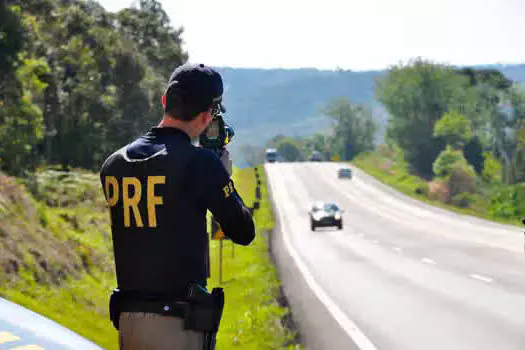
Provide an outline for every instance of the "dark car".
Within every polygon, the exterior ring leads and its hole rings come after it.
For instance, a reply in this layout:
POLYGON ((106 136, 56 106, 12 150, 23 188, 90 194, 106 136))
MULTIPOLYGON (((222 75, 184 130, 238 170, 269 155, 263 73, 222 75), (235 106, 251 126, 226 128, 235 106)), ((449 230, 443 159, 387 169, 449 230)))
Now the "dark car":
POLYGON ((321 153, 317 151, 313 151, 310 156, 309 159, 310 161, 319 162, 323 160, 322 158, 322 154, 321 153))
POLYGON ((270 163, 273 163, 277 161, 277 157, 278 155, 276 149, 271 148, 266 150, 265 155, 266 161, 270 163))
POLYGON ((343 210, 338 207, 335 203, 327 202, 317 202, 313 203, 309 211, 310 220, 311 224, 311 230, 314 231, 318 227, 325 227, 334 226, 338 228, 338 229, 342 229, 342 216, 343 210))
POLYGON ((338 178, 347 178, 351 179, 352 177, 352 172, 351 168, 345 167, 344 168, 340 168, 338 171, 338 178))

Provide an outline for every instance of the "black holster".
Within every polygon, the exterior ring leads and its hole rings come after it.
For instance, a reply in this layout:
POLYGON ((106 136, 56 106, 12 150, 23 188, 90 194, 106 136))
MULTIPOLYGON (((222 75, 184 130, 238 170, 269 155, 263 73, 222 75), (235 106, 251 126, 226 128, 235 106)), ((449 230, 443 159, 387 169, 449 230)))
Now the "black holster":
POLYGON ((224 305, 224 293, 222 288, 214 288, 211 293, 198 284, 190 284, 185 301, 175 300, 158 299, 143 295, 124 293, 118 289, 114 289, 109 301, 109 307, 110 319, 116 330, 119 330, 119 320, 123 305, 125 304, 125 311, 150 312, 171 316, 175 316, 184 317, 184 329, 199 331, 209 333, 217 333, 222 316, 224 305), (170 305, 169 312, 163 307, 170 305), (130 308, 130 303, 134 305, 134 308, 130 308))
POLYGON ((109 303, 109 307, 110 319, 114 326, 116 330, 119 330, 119 321, 121 310, 121 294, 119 289, 114 289, 113 292, 110 297, 109 303))
POLYGON ((208 333, 217 333, 219 328, 224 306, 224 292, 222 288, 214 288, 211 293, 198 284, 190 284, 188 291, 187 305, 184 317, 184 325, 185 329, 200 331, 208 333))

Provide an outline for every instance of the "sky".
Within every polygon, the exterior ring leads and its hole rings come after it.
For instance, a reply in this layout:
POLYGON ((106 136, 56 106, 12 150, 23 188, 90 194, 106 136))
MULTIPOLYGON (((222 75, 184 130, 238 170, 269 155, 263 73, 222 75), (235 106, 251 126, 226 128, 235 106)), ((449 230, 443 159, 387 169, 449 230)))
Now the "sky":
MULTIPOLYGON (((183 27, 184 50, 189 53, 189 61, 220 67, 341 69, 358 71, 381 69, 418 57, 455 65, 500 64, 525 63, 525 0, 301 0, 267 0, 261 1, 239 0, 159 0, 169 16, 174 27, 183 27)), ((98 0, 108 11, 117 11, 132 4, 134 0, 98 0)))

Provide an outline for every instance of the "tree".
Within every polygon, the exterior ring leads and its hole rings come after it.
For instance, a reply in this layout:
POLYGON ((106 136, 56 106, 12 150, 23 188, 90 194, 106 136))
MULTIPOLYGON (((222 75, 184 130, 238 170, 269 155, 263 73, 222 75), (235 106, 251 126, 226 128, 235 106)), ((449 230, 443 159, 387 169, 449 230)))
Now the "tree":
POLYGON ((456 74, 451 67, 426 61, 417 59, 406 65, 398 65, 390 68, 386 76, 377 82, 376 93, 378 99, 386 108, 389 114, 388 137, 394 140, 403 149, 405 157, 412 170, 421 175, 428 177, 432 176, 432 165, 438 154, 444 147, 444 141, 433 136, 435 123, 448 111, 456 110, 462 113, 470 106, 469 99, 467 77, 456 74))
POLYGON ((489 183, 499 183, 501 180, 501 176, 502 172, 501 165, 493 155, 489 152, 484 152, 484 166, 482 175, 483 179, 489 183))
POLYGON ((520 131, 525 122, 525 90, 522 86, 515 85, 506 93, 501 93, 501 101, 498 105, 493 107, 487 129, 491 146, 502 159, 503 169, 503 178, 505 183, 512 184, 520 180, 520 169, 525 166, 523 160, 523 150, 520 146, 520 131))
POLYGON ((31 168, 41 161, 97 170, 101 161, 117 148, 128 142, 154 124, 162 114, 161 98, 167 77, 174 67, 187 61, 187 55, 182 49, 181 30, 174 27, 157 0, 141 0, 139 8, 126 9, 116 14, 109 13, 94 0, 12 0, 0 2, 0 151, 3 171, 20 173, 21 163, 31 168))
POLYGON ((297 142, 291 138, 287 137, 282 139, 277 143, 276 148, 279 155, 282 156, 285 161, 298 161, 303 160, 303 156, 300 151, 301 147, 297 142))
POLYGON ((264 163, 265 157, 265 150, 262 148, 247 144, 245 144, 241 146, 241 151, 243 155, 244 160, 247 162, 250 167, 254 167, 260 164, 264 163))
POLYGON ((440 153, 433 165, 434 173, 440 178, 445 180, 450 191, 450 195, 453 197, 461 193, 474 193, 476 190, 476 175, 474 170, 468 163, 460 150, 454 150, 449 144, 445 150, 440 153))
POLYGON ((463 115, 455 111, 451 111, 444 114, 442 118, 436 122, 433 135, 435 137, 440 137, 444 139, 446 143, 456 149, 462 149, 466 143, 470 142, 472 138, 472 122, 463 115))
POLYGON ((33 104, 24 99, 20 99, 18 102, 7 108, 0 108, 0 166, 3 170, 15 175, 21 175, 27 170, 31 170, 35 167, 34 152, 34 148, 42 138, 43 123, 41 110, 33 104))
POLYGON ((450 175, 455 164, 462 161, 463 158, 462 151, 453 149, 451 146, 447 146, 447 148, 441 152, 434 162, 433 167, 434 174, 439 177, 445 177, 450 175))
POLYGON ((303 148, 302 152, 307 155, 312 153, 314 151, 320 152, 324 159, 331 159, 330 142, 329 137, 326 135, 318 133, 304 139, 303 148))
MULTIPOLYGON (((26 39, 25 29, 20 16, 20 8, 17 6, 10 6, 4 1, 0 1, 0 77, 4 77, 14 69, 14 65, 18 60, 18 53, 23 49, 26 39)), ((0 93, 0 98, 4 98, 3 97, 0 93)))
POLYGON ((182 41, 181 37, 183 30, 182 28, 176 29, 172 27, 168 16, 162 7, 159 1, 153 0, 140 0, 140 7, 124 9, 119 12, 117 16, 120 25, 120 29, 123 34, 132 41, 137 43, 139 51, 145 55, 150 65, 163 76, 166 77, 172 72, 174 68, 182 64, 187 61, 188 55, 182 49, 182 41))
POLYGON ((463 153, 469 164, 473 166, 477 174, 480 175, 482 174, 485 164, 485 159, 483 155, 484 148, 482 142, 478 136, 474 136, 471 141, 466 144, 463 149, 463 153))
POLYGON ((324 112, 328 117, 332 118, 334 131, 332 145, 332 151, 341 155, 342 160, 351 160, 359 153, 373 149, 374 145, 374 137, 377 127, 373 119, 370 111, 366 110, 360 105, 353 104, 345 97, 340 99, 331 101, 325 108, 324 112))

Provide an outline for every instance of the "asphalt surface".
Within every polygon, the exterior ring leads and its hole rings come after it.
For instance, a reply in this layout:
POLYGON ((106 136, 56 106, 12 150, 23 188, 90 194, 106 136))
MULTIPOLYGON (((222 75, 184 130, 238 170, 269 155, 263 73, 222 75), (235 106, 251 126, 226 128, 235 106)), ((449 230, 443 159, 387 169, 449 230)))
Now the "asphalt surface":
POLYGON ((66 349, 85 350, 98 350, 102 348, 75 333, 44 317, 29 310, 0 298, 0 350, 62 350, 66 349))
POLYGON ((277 219, 277 229, 271 240, 284 290, 290 304, 303 341, 308 349, 384 349, 392 350, 427 349, 478 349, 525 350, 525 261, 523 229, 494 223, 450 212, 415 201, 385 186, 360 171, 354 170, 354 179, 337 179, 339 163, 275 163, 265 165, 277 219), (332 200, 344 209, 342 230, 323 228, 313 232, 309 228, 308 205, 315 200, 332 200))

